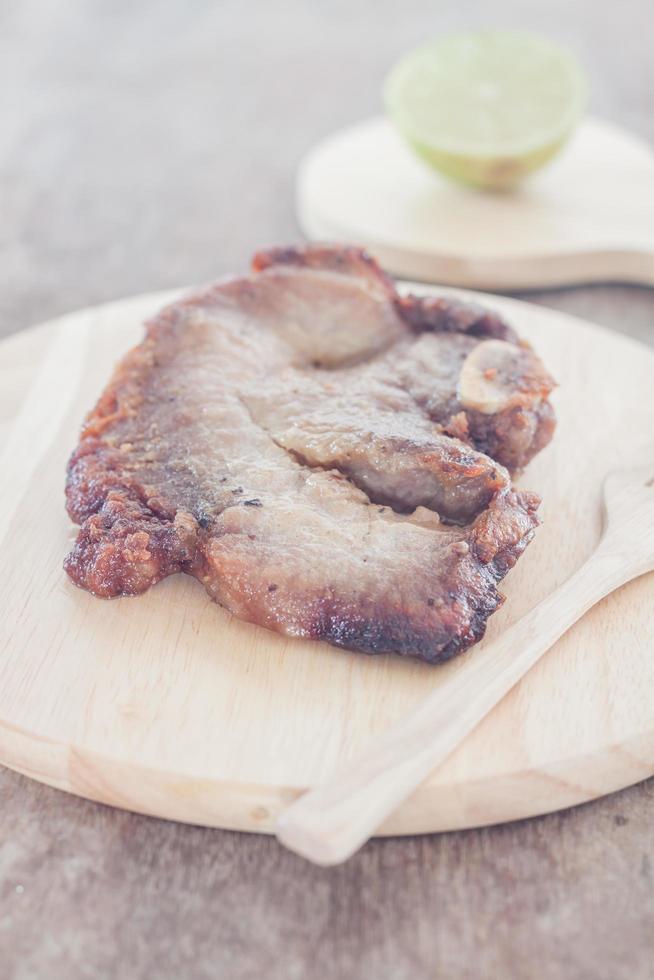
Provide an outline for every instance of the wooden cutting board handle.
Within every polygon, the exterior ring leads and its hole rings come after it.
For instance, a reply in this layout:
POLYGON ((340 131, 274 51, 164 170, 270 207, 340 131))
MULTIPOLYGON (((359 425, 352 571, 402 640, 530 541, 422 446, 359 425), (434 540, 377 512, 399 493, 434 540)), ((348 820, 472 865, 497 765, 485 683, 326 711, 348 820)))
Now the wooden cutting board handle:
POLYGON ((646 141, 610 122, 588 117, 554 161, 511 193, 484 193, 452 183, 431 170, 411 152, 387 119, 371 119, 334 134, 308 152, 299 166, 297 182, 298 221, 310 239, 353 241, 365 245, 387 270, 402 277, 436 283, 497 290, 543 288, 588 282, 621 281, 654 285, 654 154, 646 141))

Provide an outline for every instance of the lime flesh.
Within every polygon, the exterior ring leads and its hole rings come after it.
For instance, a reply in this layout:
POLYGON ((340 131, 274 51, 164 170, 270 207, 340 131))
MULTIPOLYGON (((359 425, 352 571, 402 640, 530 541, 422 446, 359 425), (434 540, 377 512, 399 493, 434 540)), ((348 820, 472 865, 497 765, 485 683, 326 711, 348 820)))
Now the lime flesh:
POLYGON ((501 189, 510 187, 554 157, 573 131, 585 104, 586 87, 584 77, 575 59, 565 50, 547 40, 527 33, 491 31, 449 36, 408 53, 392 70, 385 85, 385 103, 391 119, 416 152, 431 166, 454 179, 482 188, 501 189))

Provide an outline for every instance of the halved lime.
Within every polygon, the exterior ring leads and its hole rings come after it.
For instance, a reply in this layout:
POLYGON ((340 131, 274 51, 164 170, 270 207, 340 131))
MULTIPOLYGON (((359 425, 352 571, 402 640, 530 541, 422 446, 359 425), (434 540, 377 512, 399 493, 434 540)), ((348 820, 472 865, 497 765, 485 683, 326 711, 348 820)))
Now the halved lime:
POLYGON ((396 64, 385 83, 385 101, 390 117, 409 143, 430 165, 454 179, 485 188, 508 188, 553 157, 571 134, 586 102, 586 80, 571 53, 546 39, 528 33, 508 31, 489 31, 449 36, 412 51, 396 64))

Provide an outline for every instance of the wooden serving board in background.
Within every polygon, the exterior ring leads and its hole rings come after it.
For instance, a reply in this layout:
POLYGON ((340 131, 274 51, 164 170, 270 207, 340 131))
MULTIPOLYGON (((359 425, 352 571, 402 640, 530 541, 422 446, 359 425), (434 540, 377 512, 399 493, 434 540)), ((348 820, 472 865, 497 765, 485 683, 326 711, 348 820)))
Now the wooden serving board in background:
MULTIPOLYGON (((440 668, 392 657, 371 658, 304 641, 291 641, 234 619, 209 601, 199 583, 182 576, 172 577, 143 596, 103 602, 73 587, 61 568, 74 534, 63 504, 64 469, 84 413, 92 405, 118 357, 142 335, 141 321, 172 296, 158 293, 75 313, 0 344, 0 437, 3 442, 0 493, 0 535, 3 561, 0 591, 0 762, 37 779, 89 798, 167 818, 250 831, 271 831, 277 812, 305 788, 326 777, 341 760, 352 756, 459 666, 457 661, 440 668)), ((480 825, 537 814, 587 801, 654 773, 654 576, 645 576, 605 600, 579 623, 383 827, 383 834, 404 834, 480 825)), ((535 346, 561 384, 554 398, 560 423, 554 443, 533 462, 520 482, 543 494, 543 527, 503 586, 507 602, 489 623, 491 638, 565 579, 590 552, 600 532, 600 483, 608 468, 654 458, 654 354, 636 343, 562 314, 495 297, 480 298, 506 315, 535 346)), ((465 656, 484 658, 483 642, 465 656)))
POLYGON ((365 244, 387 270, 404 277, 473 288, 522 289, 607 280, 654 284, 654 153, 644 140, 606 121, 588 118, 554 161, 511 193, 485 193, 458 185, 438 175, 416 157, 387 120, 378 117, 338 132, 311 149, 301 162, 297 180, 297 207, 300 224, 310 238, 365 244))

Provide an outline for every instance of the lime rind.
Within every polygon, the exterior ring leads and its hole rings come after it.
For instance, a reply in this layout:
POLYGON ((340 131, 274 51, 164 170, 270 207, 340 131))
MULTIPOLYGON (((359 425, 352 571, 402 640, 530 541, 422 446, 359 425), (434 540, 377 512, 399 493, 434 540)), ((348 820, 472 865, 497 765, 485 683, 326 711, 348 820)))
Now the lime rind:
POLYGON ((385 103, 391 119, 416 152, 433 167, 455 179, 478 186, 496 188, 509 187, 553 158, 577 125, 586 101, 586 81, 573 56, 550 41, 522 32, 483 32, 475 34, 453 35, 409 52, 392 70, 385 85, 385 103))

